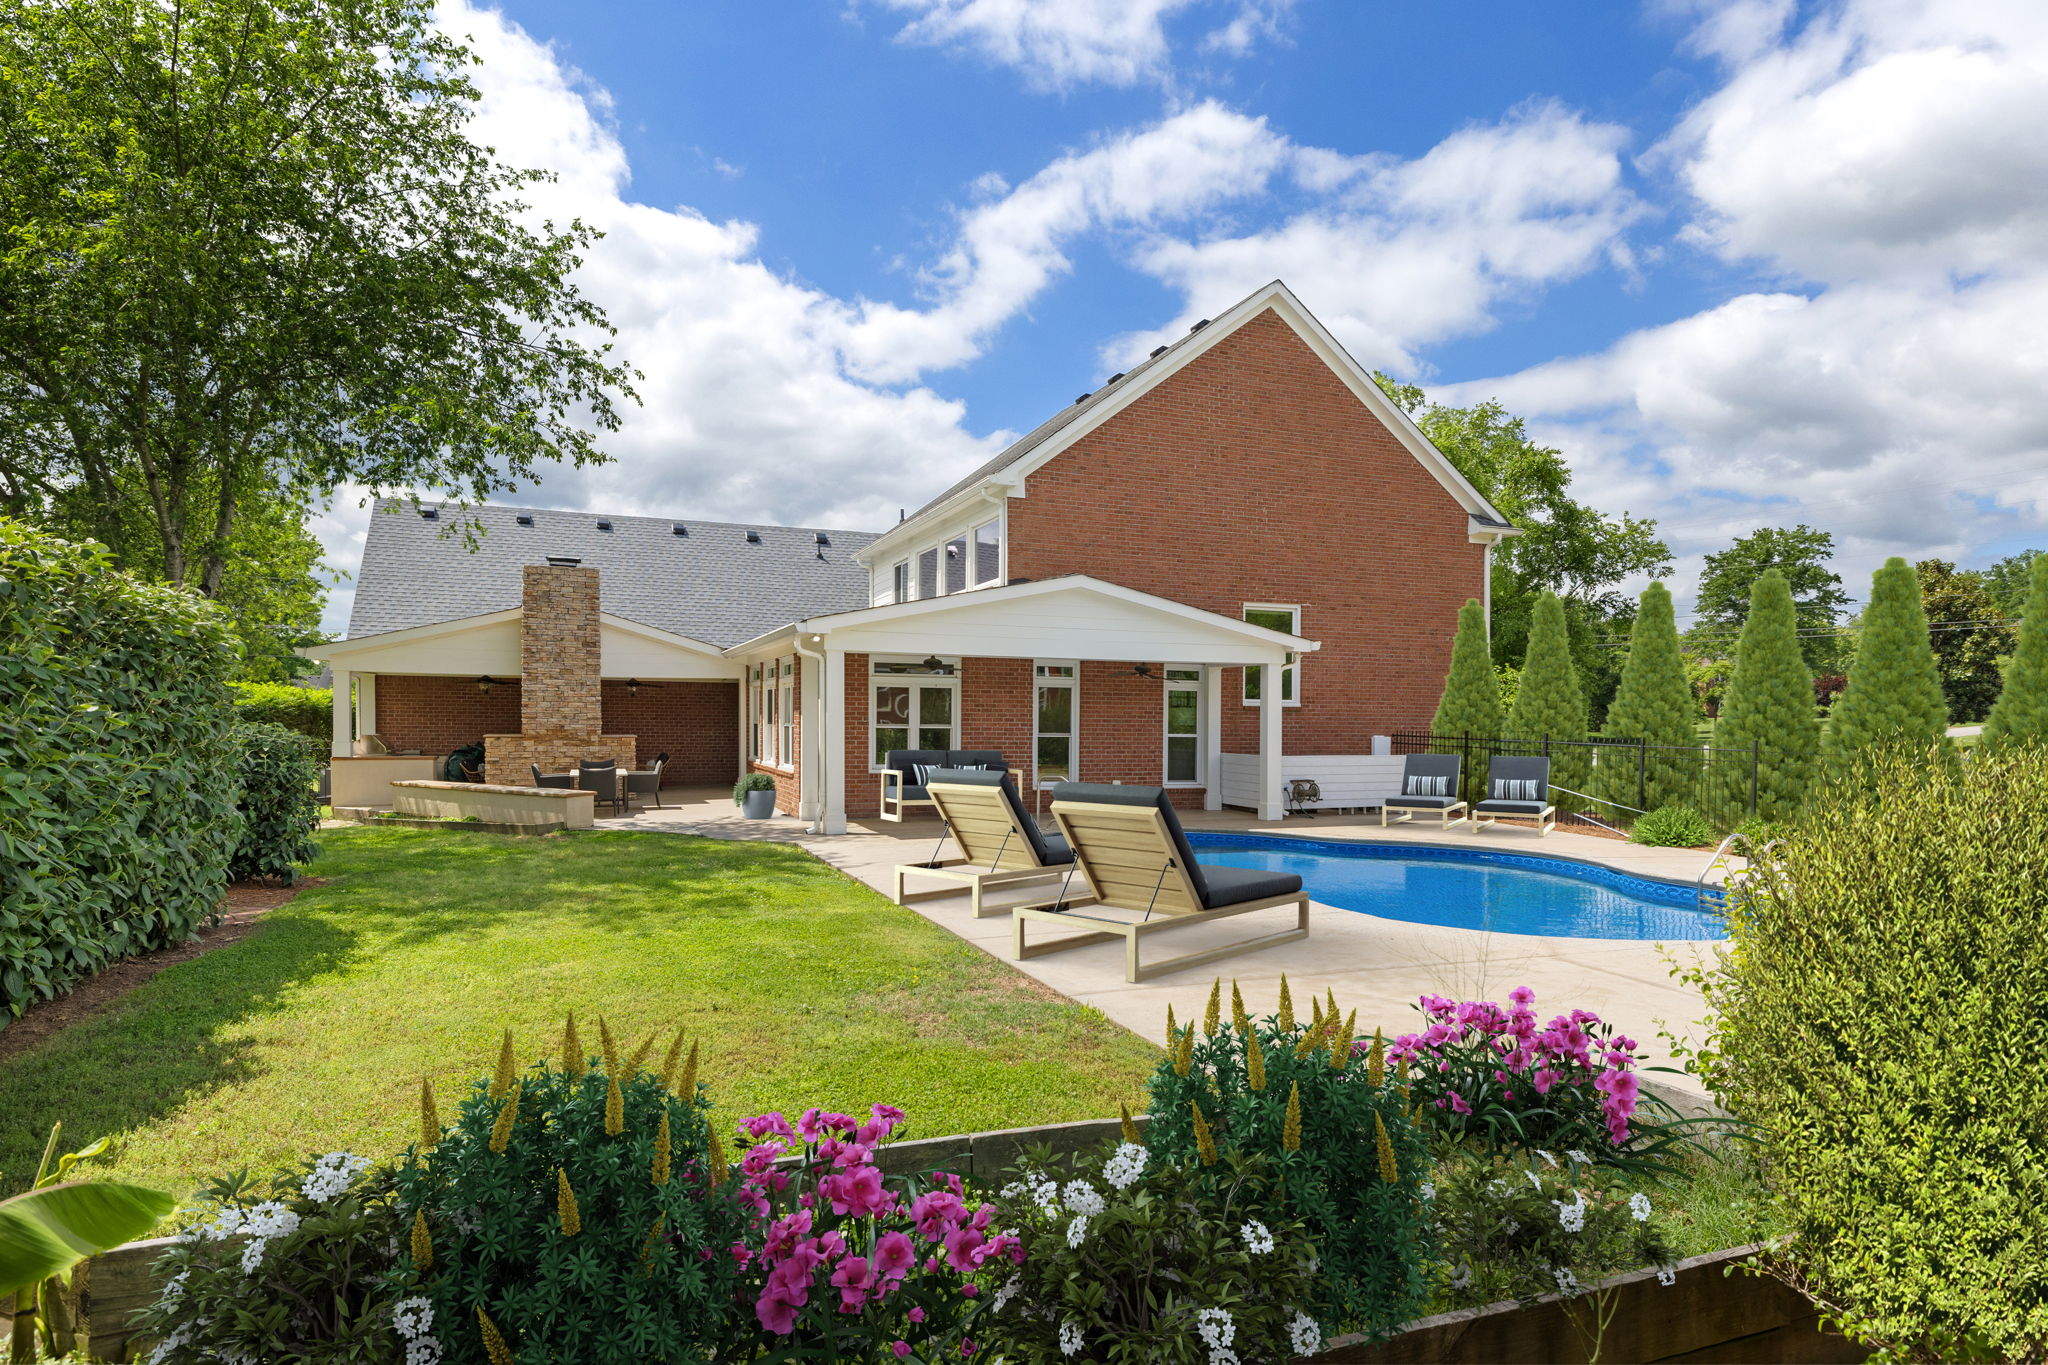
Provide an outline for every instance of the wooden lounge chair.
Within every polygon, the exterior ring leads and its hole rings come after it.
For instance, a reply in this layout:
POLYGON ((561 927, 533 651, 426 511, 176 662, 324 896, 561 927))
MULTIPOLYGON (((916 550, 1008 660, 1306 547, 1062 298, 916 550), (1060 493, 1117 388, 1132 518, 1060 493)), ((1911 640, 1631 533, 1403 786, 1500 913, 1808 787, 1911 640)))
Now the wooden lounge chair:
POLYGON ((1418 815, 1438 815, 1443 829, 1466 822, 1467 804, 1459 797, 1462 759, 1459 755, 1411 754, 1405 756, 1401 792, 1385 799, 1381 807, 1381 827, 1389 825, 1390 812, 1400 812, 1392 816, 1392 824, 1407 821, 1418 815))
POLYGON ((960 884, 969 888, 972 911, 976 918, 1006 913, 1014 907, 1013 903, 985 908, 984 889, 1049 883, 1069 875, 1074 857, 1063 837, 1043 834, 1026 810, 1008 773, 977 769, 933 771, 925 791, 947 828, 940 845, 949 834, 963 855, 952 859, 931 861, 898 865, 894 870, 894 901, 900 905, 954 894, 960 884), (945 888, 906 893, 905 882, 909 876, 933 878, 954 884, 945 888))
POLYGON ((1543 757, 1494 757, 1489 766, 1487 798, 1472 808, 1473 827, 1471 832, 1475 835, 1504 819, 1533 820, 1539 838, 1555 828, 1555 808, 1548 800, 1550 759, 1543 757))
POLYGON ((1133 981, 1308 937, 1309 900, 1297 875, 1197 864, 1163 787, 1067 783, 1056 787, 1052 811, 1075 855, 1075 866, 1088 885, 1087 897, 1068 897, 1050 907, 1025 907, 1012 910, 1015 957, 1019 959, 1118 938, 1124 940, 1126 980, 1133 981), (1154 934, 1258 910, 1292 906, 1297 914, 1294 928, 1145 965, 1140 960, 1141 941, 1154 934), (1093 931, 1027 946, 1026 927, 1032 921, 1065 925, 1079 920, 1098 927, 1093 931), (1079 912, 1091 905, 1137 917, 1133 919, 1079 912))

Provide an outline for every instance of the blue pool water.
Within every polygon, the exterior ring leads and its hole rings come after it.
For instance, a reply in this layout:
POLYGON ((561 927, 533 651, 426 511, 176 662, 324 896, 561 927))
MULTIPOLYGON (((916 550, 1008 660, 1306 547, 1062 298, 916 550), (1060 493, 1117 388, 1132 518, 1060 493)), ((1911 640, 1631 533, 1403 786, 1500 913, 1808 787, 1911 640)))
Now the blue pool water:
POLYGON ((1294 837, 1190 832, 1187 837, 1201 863, 1299 874, 1311 899, 1326 904, 1396 920, 1513 934, 1667 941, 1724 938, 1716 897, 1709 892, 1706 909, 1695 908, 1695 888, 1634 877, 1605 868, 1558 859, 1478 850, 1311 840, 1294 837))

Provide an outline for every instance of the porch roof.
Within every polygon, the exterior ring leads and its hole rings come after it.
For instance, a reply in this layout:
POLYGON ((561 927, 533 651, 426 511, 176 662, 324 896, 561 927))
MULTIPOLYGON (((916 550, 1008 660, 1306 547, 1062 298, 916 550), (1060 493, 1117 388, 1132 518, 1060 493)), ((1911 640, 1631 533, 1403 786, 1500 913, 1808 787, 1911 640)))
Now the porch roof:
POLYGON ((958 656, 1183 662, 1231 665, 1273 663, 1281 654, 1317 651, 1319 642, 1085 575, 1064 575, 951 595, 805 618, 724 651, 735 658, 774 652, 802 638, 848 652, 940 654, 958 656))
MULTIPOLYGON (((518 676, 522 670, 521 633, 524 609, 513 608, 305 647, 298 653, 350 672, 458 676, 518 676)), ((600 613, 601 677, 679 680, 733 679, 741 669, 715 645, 609 613, 600 613)))

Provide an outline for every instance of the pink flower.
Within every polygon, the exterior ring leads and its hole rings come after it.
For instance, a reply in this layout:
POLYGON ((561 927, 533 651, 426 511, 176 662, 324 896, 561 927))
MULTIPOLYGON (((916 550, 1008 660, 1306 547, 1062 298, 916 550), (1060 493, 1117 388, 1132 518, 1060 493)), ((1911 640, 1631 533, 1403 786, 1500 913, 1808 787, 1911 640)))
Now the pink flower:
POLYGON ((964 1274, 973 1273, 979 1266, 979 1259, 973 1253, 986 1241, 982 1233, 970 1227, 961 1227, 949 1234, 945 1240, 948 1265, 955 1271, 964 1274))
POLYGON ((901 1359, 907 1357, 910 1353, 911 1349, 906 1340, 898 1339, 891 1344, 890 1348, 894 1355, 901 1359))
POLYGON ((874 1256, 875 1268, 882 1277, 892 1280, 899 1280, 905 1277, 915 1265, 916 1257, 912 1241, 902 1232, 893 1230, 882 1235, 876 1242, 874 1256))
POLYGON ((1472 1111, 1470 1106, 1463 1096, 1455 1091, 1451 1091, 1448 1096, 1449 1106, 1455 1112, 1461 1115, 1469 1115, 1472 1111))
POLYGON ((963 1296, 971 1299, 977 1297, 979 1292, 979 1288, 976 1284, 969 1282, 961 1286, 960 1293, 963 1296))
POLYGON ((1523 1009, 1527 1009, 1532 1005, 1535 998, 1535 994, 1532 989, 1526 986, 1519 986, 1509 991, 1509 999, 1515 1005, 1523 1009))
POLYGON ((1561 1079, 1559 1073, 1547 1067, 1540 1067, 1533 1074, 1531 1078, 1533 1086, 1539 1095, 1544 1094, 1561 1079))
POLYGON ((787 1139, 794 1139, 795 1134, 784 1116, 779 1112, 772 1112, 742 1120, 740 1127, 757 1141, 771 1132, 787 1139))
POLYGON ((976 1353, 977 1347, 975 1343, 970 1339, 963 1339, 960 1348, 960 1352, 963 1357, 970 1357, 976 1353))
POLYGON ((871 1164, 872 1147, 859 1142, 838 1143, 831 1159, 835 1167, 844 1169, 871 1164))
POLYGON ((819 1182, 819 1193, 828 1200, 834 1214, 867 1217, 887 1212, 895 1206, 895 1196, 885 1188, 880 1171, 869 1165, 827 1177, 819 1182))
POLYGON ((965 1217, 964 1205, 958 1195, 946 1190, 933 1190, 917 1197, 911 1205, 910 1215, 921 1235, 929 1242, 938 1242, 965 1217))
POLYGON ((807 1143, 816 1143, 825 1133, 819 1121, 822 1111, 815 1106, 804 1111, 795 1126, 798 1135, 807 1143))
POLYGON ((849 1256, 842 1260, 831 1277, 831 1283, 841 1290, 841 1313, 858 1313, 865 1305, 870 1294, 878 1287, 867 1257, 849 1256))
POLYGON ((788 1336, 793 1330, 799 1305, 766 1292, 757 1300, 756 1311, 758 1319, 766 1330, 780 1336, 788 1336))
POLYGON ((775 1162, 783 1153, 782 1147, 775 1143, 761 1143, 750 1148, 743 1157, 741 1167, 743 1174, 748 1177, 759 1177, 771 1170, 775 1162))
POLYGON ((771 1259, 779 1260, 788 1255, 798 1242, 810 1233, 813 1221, 813 1214, 805 1209, 772 1223, 763 1241, 762 1254, 771 1259))
POLYGON ((914 1324, 922 1324, 926 1319, 926 1311, 921 1307, 913 1306, 908 1313, 908 1319, 914 1324))
POLYGON ((884 1126, 884 1132, 891 1131, 905 1120, 908 1114, 902 1109, 888 1104, 876 1103, 871 1106, 870 1116, 874 1122, 884 1126))

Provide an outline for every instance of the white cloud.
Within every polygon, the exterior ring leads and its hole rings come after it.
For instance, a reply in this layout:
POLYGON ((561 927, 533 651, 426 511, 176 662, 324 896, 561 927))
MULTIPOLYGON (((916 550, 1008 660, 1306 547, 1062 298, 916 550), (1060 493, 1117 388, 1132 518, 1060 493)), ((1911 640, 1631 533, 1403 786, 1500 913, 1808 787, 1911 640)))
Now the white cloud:
POLYGON ((1200 43, 1201 50, 1242 56, 1260 40, 1275 37, 1294 0, 875 0, 887 9, 912 16, 898 35, 901 41, 972 51, 987 60, 1016 69, 1033 90, 1060 90, 1091 82, 1123 87, 1171 79, 1171 52, 1167 22, 1180 14, 1222 10, 1229 16, 1200 43))

